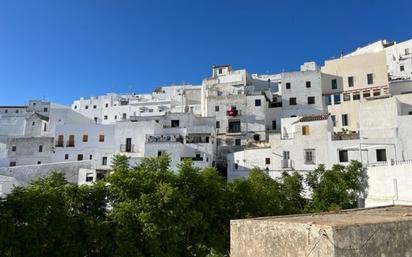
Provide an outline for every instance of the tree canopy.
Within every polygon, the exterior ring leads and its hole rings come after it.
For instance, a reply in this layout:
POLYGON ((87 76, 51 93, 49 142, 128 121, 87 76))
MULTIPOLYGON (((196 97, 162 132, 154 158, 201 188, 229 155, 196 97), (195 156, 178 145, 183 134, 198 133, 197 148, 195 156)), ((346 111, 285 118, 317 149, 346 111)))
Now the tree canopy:
POLYGON ((112 171, 106 180, 90 185, 80 186, 68 183, 61 173, 55 172, 49 176, 35 181, 25 188, 17 188, 5 198, 0 201, 0 256, 67 256, 140 256, 144 257, 205 256, 228 256, 229 240, 229 220, 274 215, 281 215, 355 207, 359 197, 364 196, 366 187, 364 171, 359 162, 353 162, 346 167, 337 165, 328 171, 322 165, 305 176, 298 172, 284 173, 277 179, 273 179, 264 171, 257 169, 252 170, 249 177, 228 182, 212 167, 201 169, 195 168, 190 161, 182 161, 176 173, 170 170, 170 159, 166 156, 145 159, 136 167, 129 166, 127 157, 119 155, 114 157, 112 171))

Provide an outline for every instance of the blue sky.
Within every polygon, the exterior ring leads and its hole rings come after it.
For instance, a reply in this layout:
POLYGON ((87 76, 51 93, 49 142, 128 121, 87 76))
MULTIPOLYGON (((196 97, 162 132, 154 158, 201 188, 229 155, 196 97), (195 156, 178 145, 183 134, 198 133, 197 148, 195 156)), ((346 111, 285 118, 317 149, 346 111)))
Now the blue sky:
POLYGON ((229 63, 236 68, 246 68, 253 73, 275 73, 283 70, 297 70, 303 61, 314 60, 321 63, 324 59, 339 55, 341 51, 347 52, 361 45, 381 39, 401 41, 412 37, 410 14, 410 4, 408 0, 392 1, 349 0, 341 1, 268 1, 194 0, 190 1, 86 0, 0 0, 0 105, 12 105, 23 104, 30 99, 45 99, 69 105, 76 98, 113 92, 149 92, 157 86, 183 82, 200 84, 203 77, 210 76, 212 64, 229 63))

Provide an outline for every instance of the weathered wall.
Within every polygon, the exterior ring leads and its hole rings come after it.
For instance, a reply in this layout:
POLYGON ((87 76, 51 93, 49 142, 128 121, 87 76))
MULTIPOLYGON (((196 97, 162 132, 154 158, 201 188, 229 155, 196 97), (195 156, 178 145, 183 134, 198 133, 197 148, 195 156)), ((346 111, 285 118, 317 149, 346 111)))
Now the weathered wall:
POLYGON ((298 224, 278 222, 271 219, 260 218, 262 219, 238 220, 231 220, 231 257, 293 257, 312 256, 320 257, 333 256, 334 248, 330 243, 322 238, 323 231, 327 231, 328 234, 333 235, 332 230, 327 227, 313 226, 310 224, 298 224))

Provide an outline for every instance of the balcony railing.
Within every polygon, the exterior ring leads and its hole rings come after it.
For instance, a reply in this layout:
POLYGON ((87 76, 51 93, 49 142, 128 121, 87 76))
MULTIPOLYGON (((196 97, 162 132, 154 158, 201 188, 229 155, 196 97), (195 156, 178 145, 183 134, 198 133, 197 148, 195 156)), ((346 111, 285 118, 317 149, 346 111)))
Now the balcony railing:
POLYGON ((129 153, 136 153, 137 151, 137 150, 134 144, 129 145, 125 144, 121 144, 120 147, 120 152, 129 153))
POLYGON ((58 147, 64 147, 64 142, 57 142, 55 146, 58 147))
POLYGON ((282 169, 293 169, 293 161, 289 159, 284 159, 282 160, 281 161, 281 165, 282 169))
POLYGON ((170 142, 183 143, 183 137, 179 134, 171 134, 167 135, 146 135, 146 143, 161 143, 170 142))
POLYGON ((341 133, 340 132, 332 134, 332 140, 353 140, 360 139, 360 135, 359 132, 353 132, 341 133))
POLYGON ((66 147, 75 147, 75 145, 74 141, 68 141, 67 140, 66 147))

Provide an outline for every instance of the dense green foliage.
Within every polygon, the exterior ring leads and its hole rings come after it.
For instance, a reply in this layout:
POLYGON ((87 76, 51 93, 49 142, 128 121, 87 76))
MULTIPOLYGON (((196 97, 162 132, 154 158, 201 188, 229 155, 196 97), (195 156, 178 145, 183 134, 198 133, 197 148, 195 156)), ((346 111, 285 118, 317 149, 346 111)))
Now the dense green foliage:
POLYGON ((167 156, 145 159, 139 166, 130 168, 126 156, 116 156, 113 161, 113 171, 106 181, 101 181, 91 186, 79 186, 67 183, 59 172, 34 182, 26 188, 17 188, 0 203, 0 256, 66 256, 145 256, 165 257, 184 256, 224 256, 228 254, 230 219, 274 215, 280 215, 354 207, 359 196, 364 193, 365 185, 364 171, 359 163, 353 162, 348 167, 334 166, 330 171, 321 166, 304 177, 296 172, 291 174, 283 173, 281 178, 274 180, 262 170, 254 169, 248 178, 227 182, 211 167, 200 170, 192 166, 190 162, 181 163, 178 172, 174 173, 169 170, 169 160, 167 156), (305 198, 304 180, 313 196, 311 200, 305 198))

